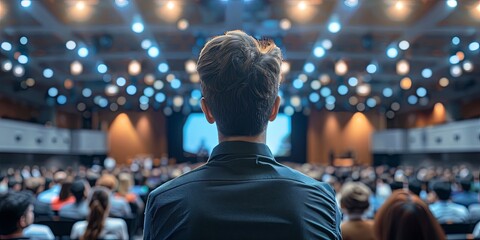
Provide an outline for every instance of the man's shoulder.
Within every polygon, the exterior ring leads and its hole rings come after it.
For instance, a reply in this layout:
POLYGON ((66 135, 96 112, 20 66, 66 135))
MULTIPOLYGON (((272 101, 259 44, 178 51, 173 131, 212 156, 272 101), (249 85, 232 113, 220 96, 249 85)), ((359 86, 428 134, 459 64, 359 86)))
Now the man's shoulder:
POLYGON ((203 180, 202 176, 204 168, 204 166, 200 166, 200 167, 195 169, 180 176, 170 180, 166 182, 159 186, 150 193, 149 196, 154 196, 171 190, 189 183, 201 181, 203 180))

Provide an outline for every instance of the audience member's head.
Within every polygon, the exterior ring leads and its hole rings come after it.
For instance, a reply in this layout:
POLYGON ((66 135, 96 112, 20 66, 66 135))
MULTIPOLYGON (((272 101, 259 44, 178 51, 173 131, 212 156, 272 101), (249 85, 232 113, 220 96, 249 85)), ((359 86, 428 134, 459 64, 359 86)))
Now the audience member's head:
POLYGON ((61 184, 61 188, 59 194, 59 199, 60 201, 64 201, 68 199, 71 195, 71 191, 72 181, 70 180, 66 180, 61 184))
POLYGON ((259 41, 241 31, 230 31, 223 35, 218 36, 206 43, 199 56, 197 69, 200 76, 203 97, 201 104, 207 120, 211 123, 216 122, 219 133, 223 136, 257 136, 265 131, 267 122, 275 119, 280 101, 278 94, 282 58, 280 49, 271 41, 259 41))
POLYGON ((84 240, 94 239, 98 239, 104 227, 105 220, 109 213, 109 190, 103 187, 96 187, 92 189, 91 194, 89 200, 89 210, 90 208, 89 214, 87 218, 88 223, 84 234, 81 239, 84 240))
POLYGON ((449 182, 443 181, 439 181, 434 183, 433 182, 432 188, 436 195, 439 200, 443 201, 447 201, 450 199, 452 191, 451 189, 451 185, 449 182))
POLYGON ((25 179, 25 190, 29 190, 30 191, 35 195, 39 194, 40 192, 44 191, 45 187, 45 179, 40 177, 31 177, 33 178, 29 178, 25 179))
POLYGON ((460 185, 462 189, 462 191, 469 192, 471 190, 472 182, 472 178, 461 178, 459 181, 460 185))
POLYGON ((20 179, 13 177, 9 177, 8 180, 8 188, 14 191, 18 191, 17 192, 22 190, 22 183, 21 179, 20 179))
POLYGON ((117 187, 118 182, 116 177, 114 175, 110 174, 104 174, 97 180, 96 184, 97 186, 101 186, 106 188, 112 191, 116 189, 117 187))
POLYGON ((421 182, 415 178, 413 178, 409 181, 408 188, 410 191, 418 196, 419 196, 422 190, 422 182, 421 182))
POLYGON ((369 188, 364 184, 360 182, 348 182, 343 185, 340 191, 341 198, 340 202, 341 208, 345 210, 347 214, 351 215, 355 214, 357 215, 361 215, 370 207, 369 201, 369 197, 371 193, 369 188))
POLYGON ((389 197, 376 214, 374 227, 377 240, 402 240, 406 239, 411 240, 442 240, 446 238, 440 225, 430 211, 427 205, 417 196, 405 190, 397 190, 389 197))
POLYGON ((128 192, 129 194, 130 188, 131 188, 133 184, 133 180, 131 174, 126 173, 122 173, 118 175, 119 183, 117 192, 121 195, 126 195, 128 192))
POLYGON ((32 224, 34 219, 33 206, 33 196, 28 192, 8 192, 0 195, 0 239, 4 239, 15 238, 21 237, 23 229, 32 224))
POLYGON ((56 184, 61 184, 66 180, 67 176, 67 174, 63 171, 58 171, 54 174, 53 178, 53 182, 56 184))
POLYGON ((71 187, 70 190, 72 194, 75 198, 75 203, 80 203, 84 200, 85 200, 88 195, 88 192, 89 188, 88 183, 84 180, 77 180, 73 182, 71 187))

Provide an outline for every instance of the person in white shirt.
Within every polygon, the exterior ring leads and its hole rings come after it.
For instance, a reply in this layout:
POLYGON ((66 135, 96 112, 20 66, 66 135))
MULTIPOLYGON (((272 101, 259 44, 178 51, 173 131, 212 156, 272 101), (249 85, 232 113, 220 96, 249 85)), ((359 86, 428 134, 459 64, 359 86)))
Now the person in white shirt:
POLYGON ((438 182, 435 182, 432 187, 434 192, 437 197, 437 201, 430 205, 429 207, 431 211, 437 220, 441 223, 465 223, 469 218, 469 213, 467 208, 459 204, 453 203, 451 200, 451 196, 452 192, 450 183, 442 181, 438 182))
POLYGON ((93 190, 89 199, 89 207, 90 211, 86 221, 79 221, 73 225, 70 237, 72 239, 80 239, 84 240, 97 239, 116 239, 121 240, 129 238, 126 224, 123 219, 113 218, 109 218, 110 201, 109 200, 110 197, 109 190, 103 187, 97 187, 91 190, 93 190))

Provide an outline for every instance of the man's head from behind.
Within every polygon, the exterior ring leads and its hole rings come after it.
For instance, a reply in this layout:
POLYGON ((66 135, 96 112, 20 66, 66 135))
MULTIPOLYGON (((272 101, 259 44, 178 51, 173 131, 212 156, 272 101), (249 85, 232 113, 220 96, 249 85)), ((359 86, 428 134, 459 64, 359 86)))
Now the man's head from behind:
POLYGON ((433 190, 437 196, 439 200, 443 201, 447 201, 450 199, 452 191, 451 188, 451 184, 448 182, 443 181, 439 181, 434 183, 433 184, 433 190))
POLYGON ((218 36, 207 42, 200 54, 197 69, 200 76, 203 97, 202 102, 202 108, 210 124, 216 121, 218 130, 222 136, 257 136, 265 131, 267 123, 274 120, 278 111, 279 102, 278 93, 282 59, 280 49, 271 41, 259 41, 241 31, 231 31, 224 35, 218 36))
POLYGON ((16 234, 21 234, 22 230, 33 222, 33 196, 28 192, 10 192, 0 195, 0 236, 8 236, 16 234))

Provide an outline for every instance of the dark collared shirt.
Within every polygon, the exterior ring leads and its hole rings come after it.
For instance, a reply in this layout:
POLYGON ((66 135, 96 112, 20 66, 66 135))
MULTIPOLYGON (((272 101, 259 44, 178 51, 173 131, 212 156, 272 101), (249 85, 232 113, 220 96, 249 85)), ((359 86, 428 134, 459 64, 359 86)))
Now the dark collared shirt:
POLYGON ((168 182, 157 188, 149 195, 145 215, 144 239, 308 239, 341 239, 340 225, 341 215, 335 201, 335 194, 332 188, 327 184, 319 182, 275 161, 268 147, 264 144, 236 141, 238 142, 222 142, 215 148, 207 164, 168 182))

